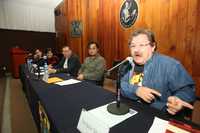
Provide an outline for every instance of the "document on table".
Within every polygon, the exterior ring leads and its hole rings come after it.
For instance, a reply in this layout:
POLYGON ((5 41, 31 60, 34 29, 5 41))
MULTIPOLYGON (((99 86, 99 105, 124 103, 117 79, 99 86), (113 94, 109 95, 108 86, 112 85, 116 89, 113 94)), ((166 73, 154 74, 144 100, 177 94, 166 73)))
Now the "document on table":
POLYGON ((82 82, 81 81, 74 79, 71 79, 67 80, 63 80, 65 81, 54 83, 61 86, 74 84, 78 83, 82 82))
POLYGON ((164 120, 157 117, 155 117, 152 125, 148 133, 166 133, 168 131, 174 133, 190 133, 190 132, 180 128, 169 123, 169 121, 164 120))
POLYGON ((157 117, 155 117, 152 125, 148 133, 165 133, 167 128, 168 122, 168 121, 161 119, 157 117))
POLYGON ((137 111, 136 111, 132 109, 129 110, 129 113, 128 113, 124 115, 116 115, 112 114, 107 111, 107 106, 110 104, 107 104, 105 105, 91 110, 87 111, 97 118, 102 121, 111 128, 112 127, 122 122, 136 114, 137 114, 137 111))

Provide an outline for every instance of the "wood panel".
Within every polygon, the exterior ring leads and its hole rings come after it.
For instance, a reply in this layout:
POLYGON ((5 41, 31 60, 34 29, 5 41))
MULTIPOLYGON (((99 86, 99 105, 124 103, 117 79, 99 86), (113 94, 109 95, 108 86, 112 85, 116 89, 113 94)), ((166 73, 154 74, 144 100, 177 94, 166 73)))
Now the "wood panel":
POLYGON ((55 14, 55 22, 56 38, 56 50, 60 52, 61 52, 62 46, 66 45, 67 41, 67 35, 66 28, 67 30, 66 17, 67 19, 66 12, 66 6, 64 2, 62 2, 55 8, 55 12, 58 12, 56 13, 55 14))
POLYGON ((139 28, 148 28, 154 31, 158 45, 158 50, 159 52, 173 57, 179 60, 193 77, 197 84, 197 94, 200 95, 200 73, 199 69, 200 65, 199 58, 200 60, 200 45, 200 1, 198 0, 137 0, 139 7, 139 16, 135 24, 131 28, 125 29, 121 27, 119 20, 119 16, 120 8, 124 0, 64 0, 64 4, 66 15, 65 22, 66 20, 66 26, 65 30, 66 40, 72 47, 75 52, 80 56, 82 61, 87 55, 87 43, 92 40, 100 43, 100 52, 106 59, 108 68, 112 66, 113 60, 118 59, 123 59, 129 55, 129 51, 127 43, 131 33, 134 29, 139 28), (70 22, 76 19, 80 19, 83 23, 83 33, 82 37, 78 38, 71 38, 69 32, 70 26, 70 22))

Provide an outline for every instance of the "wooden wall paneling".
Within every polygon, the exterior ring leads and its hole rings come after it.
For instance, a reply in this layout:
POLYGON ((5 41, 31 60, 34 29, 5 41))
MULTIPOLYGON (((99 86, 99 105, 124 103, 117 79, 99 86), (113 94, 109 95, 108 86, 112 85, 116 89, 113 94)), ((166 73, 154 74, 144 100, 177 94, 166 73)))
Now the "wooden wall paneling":
MULTIPOLYGON (((119 53, 121 50, 117 47, 119 47, 119 43, 118 39, 121 37, 119 37, 119 33, 118 31, 120 27, 119 17, 120 13, 119 8, 120 10, 120 5, 119 0, 113 0, 111 7, 111 11, 112 15, 111 14, 112 19, 110 20, 112 20, 111 24, 112 22, 111 27, 111 38, 110 36, 111 40, 112 48, 110 51, 112 51, 113 55, 111 56, 113 57, 111 61, 111 63, 112 63, 114 62, 112 61, 119 59, 119 53)), ((110 67, 112 67, 113 64, 111 64, 110 63, 110 67)))
POLYGON ((192 56, 193 55, 192 71, 193 69, 192 74, 194 79, 196 83, 196 93, 199 97, 200 95, 200 70, 199 72, 200 64, 200 60, 199 62, 200 58, 200 24, 199 26, 200 20, 200 13, 199 15, 200 9, 200 1, 197 1, 197 6, 196 19, 197 17, 196 22, 196 29, 195 27, 196 34, 195 39, 196 37, 195 42, 195 44, 193 52, 192 56))
POLYGON ((146 0, 144 4, 143 5, 143 9, 141 10, 144 10, 144 14, 143 12, 144 16, 143 14, 144 18, 144 23, 145 27, 149 27, 147 28, 152 29, 152 25, 153 21, 152 18, 154 14, 153 15, 154 0, 146 0))
POLYGON ((113 59, 115 56, 115 52, 110 52, 115 50, 111 40, 114 39, 114 35, 113 37, 111 30, 112 24, 112 13, 113 13, 111 9, 112 9, 112 2, 110 1, 104 0, 100 0, 99 11, 99 17, 102 19, 100 24, 99 27, 99 31, 100 43, 103 47, 103 50, 100 51, 104 53, 102 55, 105 57, 107 64, 108 67, 111 67, 113 59))
POLYGON ((177 45, 176 50, 176 54, 175 58, 177 59, 184 65, 183 59, 185 55, 185 51, 186 41, 185 42, 186 33, 187 17, 187 13, 188 7, 187 9, 188 3, 187 5, 188 0, 181 0, 183 1, 178 1, 178 9, 177 24, 177 34, 176 32, 177 36, 175 37, 179 38, 177 40, 176 47, 177 45))
MULTIPOLYGON (((158 46, 159 44, 158 48, 159 46, 159 51, 165 54, 168 53, 169 47, 170 47, 169 40, 169 10, 170 0, 162 0, 158 1, 161 3, 159 3, 160 7, 160 11, 159 16, 160 14, 160 18, 159 22, 160 20, 159 31, 157 32, 161 32, 157 34, 159 34, 159 42, 158 46)), ((155 13, 154 15, 156 15, 155 13)), ((157 36, 156 38, 158 38, 157 36)))
POLYGON ((159 0, 157 0, 153 2, 153 9, 152 14, 153 12, 152 18, 152 22, 153 20, 152 25, 152 31, 154 31, 154 32, 158 46, 158 51, 164 51, 162 48, 162 44, 160 36, 160 26, 162 25, 161 22, 161 1, 159 0))
POLYGON ((169 39, 168 43, 169 47, 167 48, 169 48, 167 52, 169 55, 175 57, 176 53, 176 46, 177 36, 176 32, 177 34, 177 28, 176 30, 177 24, 176 19, 178 15, 178 4, 177 2, 179 1, 175 0, 171 0, 170 2, 169 9, 169 36, 168 41, 169 39))
POLYGON ((105 55, 109 54, 107 58, 108 61, 107 62, 109 68, 112 67, 114 60, 116 60, 120 57, 119 56, 120 49, 118 49, 119 45, 118 39, 119 37, 120 39, 118 30, 120 27, 119 18, 120 10, 119 12, 120 5, 118 1, 117 0, 113 0, 111 4, 110 5, 110 21, 108 38, 106 39, 109 39, 109 43, 104 45, 108 45, 110 46, 105 46, 105 51, 104 55, 107 56, 105 55), (113 58, 110 58, 111 57, 113 58))
MULTIPOLYGON (((196 86, 200 86, 200 71, 198 70, 200 66, 200 62, 198 61, 200 57, 199 52, 200 54, 200 25, 199 27, 200 19, 200 1, 196 0, 137 0, 139 7, 139 14, 138 18, 135 23, 131 28, 125 29, 120 25, 119 16, 121 6, 124 0, 78 0, 65 0, 65 7, 66 13, 65 17, 66 24, 66 28, 60 28, 66 30, 64 31, 67 43, 69 43, 73 50, 80 56, 82 61, 87 55, 87 43, 92 40, 99 42, 100 46, 100 52, 106 59, 108 68, 112 66, 113 60, 117 59, 121 60, 129 55, 128 40, 132 32, 137 28, 148 28, 153 30, 155 34, 158 45, 158 50, 159 52, 173 57, 179 60, 189 72, 193 77, 198 85, 196 86), (80 38, 72 38, 70 35, 70 24, 72 20, 82 20, 83 24, 83 36, 80 38)), ((200 96, 200 87, 197 92, 200 96)))
POLYGON ((193 34, 194 40, 193 39, 194 44, 192 54, 193 61, 192 64, 192 71, 193 69, 192 74, 193 76, 198 77, 196 76, 200 77, 200 70, 199 72, 200 63, 199 58, 200 60, 200 53, 199 55, 200 51, 200 24, 199 26, 200 20, 200 13, 199 15, 200 9, 200 1, 197 1, 198 5, 197 3, 197 9, 196 13, 193 14, 196 15, 196 22, 195 31, 194 33, 196 34, 193 34))
POLYGON ((200 88, 199 90, 200 86, 200 76, 193 76, 193 80, 195 81, 196 85, 196 96, 200 97, 200 88))
POLYGON ((119 53, 118 57, 121 61, 122 60, 128 56, 129 56, 128 40, 129 40, 131 32, 135 26, 133 26, 129 28, 123 28, 121 24, 120 26, 119 17, 120 9, 124 1, 122 0, 120 0, 118 7, 118 28, 119 26, 118 33, 119 31, 118 35, 119 47, 118 45, 119 51, 118 49, 119 53))
POLYGON ((185 40, 186 42, 185 51, 183 59, 184 65, 191 75, 193 75, 192 73, 193 69, 192 71, 193 65, 193 54, 195 49, 196 48, 194 47, 199 45, 195 45, 196 36, 196 32, 197 18, 198 12, 197 8, 198 10, 197 4, 198 0, 193 0, 193 2, 191 2, 188 0, 188 11, 187 16, 186 20, 187 19, 186 36, 186 40, 185 40))
POLYGON ((81 39, 83 38, 72 38, 71 35, 70 30, 71 22, 75 20, 81 20, 81 7, 80 9, 82 2, 81 0, 72 0, 74 1, 68 0, 70 1, 65 1, 67 6, 66 8, 68 9, 66 10, 67 16, 67 31, 66 29, 67 35, 66 33, 67 37, 67 42, 68 44, 74 52, 75 53, 79 56, 81 61, 83 60, 82 51, 82 46, 81 39))
POLYGON ((61 11, 59 12, 61 13, 57 16, 55 16, 55 21, 56 37, 56 50, 59 52, 61 52, 62 46, 66 45, 67 44, 66 41, 67 43, 66 31, 67 27, 66 26, 66 17, 67 19, 66 12, 66 6, 64 1, 62 2, 57 6, 55 10, 61 11))
POLYGON ((98 41, 97 35, 98 33, 98 22, 99 18, 98 14, 99 6, 99 0, 92 0, 94 1, 88 0, 88 9, 87 7, 88 11, 87 13, 88 17, 88 30, 89 34, 88 32, 89 39, 88 37, 89 41, 98 41))
MULTIPOLYGON (((99 1, 97 0, 92 1, 88 0, 84 0, 86 1, 82 4, 84 4, 83 9, 82 9, 84 13, 82 15, 82 20, 84 20, 84 34, 83 36, 84 40, 82 44, 83 48, 82 46, 83 50, 82 48, 83 54, 83 59, 88 56, 88 53, 87 44, 92 41, 98 42, 98 17, 99 1)), ((100 46, 100 50, 102 48, 101 44, 100 46)))
POLYGON ((83 30, 82 43, 82 57, 83 55, 82 62, 88 54, 87 49, 88 38, 88 34, 87 34, 89 29, 88 26, 89 21, 88 20, 88 13, 89 15, 88 10, 89 5, 88 7, 89 2, 88 4, 89 1, 87 0, 83 0, 81 7, 82 11, 81 9, 82 13, 81 11, 82 15, 83 30))

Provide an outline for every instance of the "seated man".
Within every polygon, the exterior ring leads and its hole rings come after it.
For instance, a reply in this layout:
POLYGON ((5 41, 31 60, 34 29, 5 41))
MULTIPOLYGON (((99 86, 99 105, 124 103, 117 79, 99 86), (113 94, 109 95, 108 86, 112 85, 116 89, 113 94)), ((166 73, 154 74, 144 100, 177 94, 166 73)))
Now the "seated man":
POLYGON ((139 29, 133 33, 130 39, 129 45, 131 56, 133 57, 133 61, 130 66, 131 66, 129 70, 122 76, 121 81, 121 91, 122 95, 131 99, 136 100, 147 103, 151 106, 156 108, 160 110, 166 111, 174 116, 176 114, 184 108, 188 108, 193 109, 193 106, 189 103, 194 102, 195 98, 195 83, 181 64, 181 63, 174 59, 167 56, 162 55, 156 52, 155 53, 156 48, 156 44, 154 34, 150 31, 146 29, 139 29))
POLYGON ((79 69, 79 74, 77 78, 77 79, 81 80, 85 80, 92 83, 99 85, 103 84, 101 83, 103 79, 104 75, 105 67, 106 66, 105 59, 98 53, 99 49, 99 45, 95 42, 90 42, 88 45, 88 51, 90 56, 85 59, 83 64, 82 65, 80 71, 79 69))
POLYGON ((43 57, 43 53, 42 50, 38 49, 36 49, 33 56, 33 62, 31 63, 36 64, 40 66, 44 66, 45 60, 43 57))
POLYGON ((78 56, 72 53, 72 51, 69 46, 64 46, 62 49, 63 56, 64 56, 58 64, 58 65, 53 68, 50 67, 49 69, 49 73, 67 73, 71 75, 72 76, 77 76, 77 74, 81 66, 78 56))
POLYGON ((51 67, 56 66, 58 62, 58 57, 54 55, 52 49, 51 48, 47 48, 46 52, 47 58, 47 62, 50 68, 51 67))

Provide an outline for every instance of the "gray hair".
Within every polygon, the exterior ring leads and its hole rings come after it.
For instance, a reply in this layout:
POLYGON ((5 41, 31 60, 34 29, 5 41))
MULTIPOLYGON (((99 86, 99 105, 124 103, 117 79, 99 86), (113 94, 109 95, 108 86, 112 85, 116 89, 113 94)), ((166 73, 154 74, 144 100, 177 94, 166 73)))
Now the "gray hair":
POLYGON ((136 30, 132 33, 128 43, 130 45, 133 38, 134 37, 138 36, 138 35, 142 34, 146 35, 148 39, 150 42, 150 44, 152 47, 155 46, 155 51, 157 48, 157 43, 156 42, 154 33, 150 30, 148 29, 138 29, 136 30))

